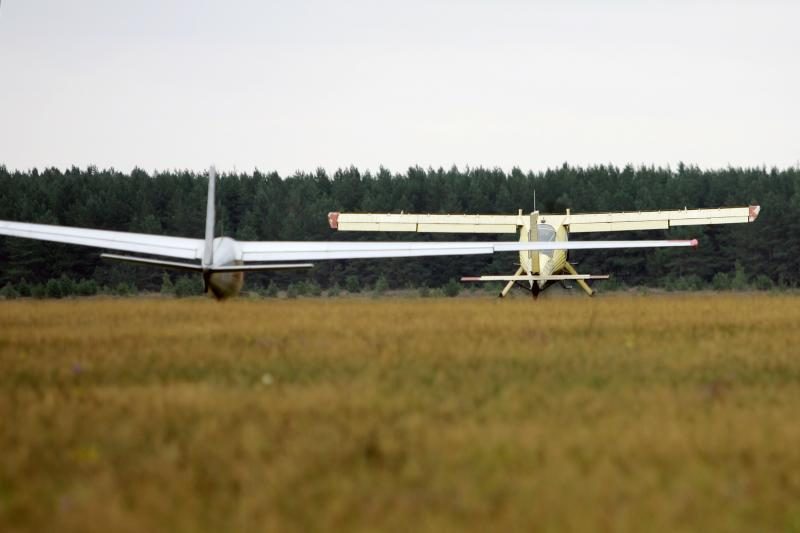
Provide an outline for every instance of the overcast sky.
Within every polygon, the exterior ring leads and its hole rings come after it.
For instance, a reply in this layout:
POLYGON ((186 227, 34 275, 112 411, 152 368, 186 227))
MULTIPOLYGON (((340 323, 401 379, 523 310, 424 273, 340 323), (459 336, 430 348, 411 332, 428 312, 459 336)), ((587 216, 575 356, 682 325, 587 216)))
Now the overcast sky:
POLYGON ((708 168, 732 165, 795 166, 800 158, 800 2, 587 1, 352 1, 2 0, 0 7, 0 163, 12 168, 82 166, 202 169, 212 162, 224 169, 296 171, 348 166, 403 171, 410 165, 541 169, 567 162, 574 164, 676 164, 679 160, 708 168))

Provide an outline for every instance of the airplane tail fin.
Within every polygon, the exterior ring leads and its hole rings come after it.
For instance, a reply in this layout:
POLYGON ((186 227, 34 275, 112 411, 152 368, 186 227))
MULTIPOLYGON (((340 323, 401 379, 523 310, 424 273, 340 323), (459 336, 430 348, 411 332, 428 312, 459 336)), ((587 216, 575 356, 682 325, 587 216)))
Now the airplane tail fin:
POLYGON ((207 202, 206 225, 204 250, 202 263, 203 267, 210 267, 213 263, 213 250, 215 219, 215 193, 216 171, 213 165, 208 170, 208 197, 207 202))

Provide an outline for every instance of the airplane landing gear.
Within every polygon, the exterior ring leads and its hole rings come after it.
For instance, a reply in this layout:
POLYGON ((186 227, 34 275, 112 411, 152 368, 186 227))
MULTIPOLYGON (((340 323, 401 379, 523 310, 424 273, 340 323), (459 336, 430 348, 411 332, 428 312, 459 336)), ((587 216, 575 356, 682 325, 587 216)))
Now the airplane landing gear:
POLYGON ((541 288, 540 288, 538 283, 534 283, 532 287, 530 289, 533 300, 537 300, 541 291, 541 288))

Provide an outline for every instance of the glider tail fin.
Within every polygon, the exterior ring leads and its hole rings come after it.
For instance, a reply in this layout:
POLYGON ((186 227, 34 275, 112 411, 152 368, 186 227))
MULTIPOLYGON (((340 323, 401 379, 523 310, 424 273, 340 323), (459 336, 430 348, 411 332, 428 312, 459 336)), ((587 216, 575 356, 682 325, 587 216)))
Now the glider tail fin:
POLYGON ((216 171, 212 165, 208 172, 208 194, 206 220, 205 240, 202 264, 204 268, 213 265, 213 249, 215 221, 215 193, 216 171))

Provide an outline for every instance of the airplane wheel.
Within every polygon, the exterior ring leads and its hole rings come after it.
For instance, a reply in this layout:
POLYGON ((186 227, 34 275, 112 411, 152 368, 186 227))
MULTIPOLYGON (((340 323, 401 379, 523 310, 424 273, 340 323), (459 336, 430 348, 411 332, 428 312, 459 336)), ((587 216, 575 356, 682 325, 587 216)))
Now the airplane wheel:
POLYGON ((533 287, 530 289, 532 297, 534 300, 538 299, 539 293, 540 295, 541 290, 538 284, 539 283, 534 283, 533 287))

